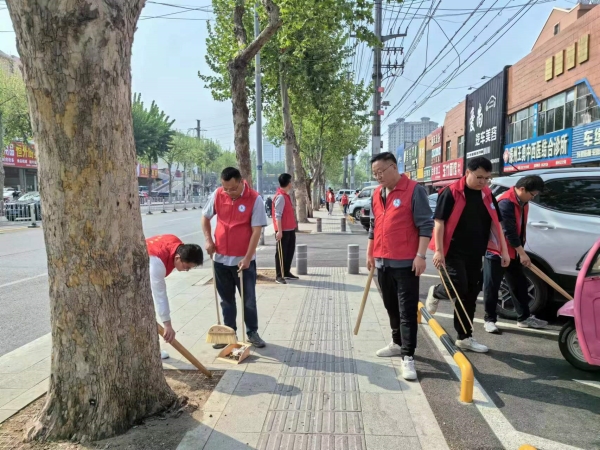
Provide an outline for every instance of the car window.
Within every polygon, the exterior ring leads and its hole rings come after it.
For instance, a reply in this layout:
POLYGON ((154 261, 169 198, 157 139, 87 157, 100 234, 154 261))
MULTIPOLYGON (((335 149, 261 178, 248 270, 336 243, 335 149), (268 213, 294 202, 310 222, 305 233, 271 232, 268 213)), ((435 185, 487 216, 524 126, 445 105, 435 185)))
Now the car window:
POLYGON ((587 215, 600 216, 600 178, 586 178, 582 179, 565 179, 551 180, 546 182, 544 192, 537 196, 533 201, 541 206, 561 212, 587 215))
POLYGON ((34 196, 35 195, 31 193, 27 193, 18 198, 18 201, 26 201, 32 199, 34 196))
POLYGON ((358 197, 361 198, 369 198, 371 197, 372 189, 367 189, 369 190, 365 190, 361 191, 358 197))
POLYGON ((598 251, 595 256, 593 261, 588 270, 586 277, 589 277, 596 276, 600 275, 600 251, 598 251))
POLYGON ((492 185, 491 188, 492 192, 495 197, 497 197, 508 190, 509 188, 505 186, 499 185, 492 185))

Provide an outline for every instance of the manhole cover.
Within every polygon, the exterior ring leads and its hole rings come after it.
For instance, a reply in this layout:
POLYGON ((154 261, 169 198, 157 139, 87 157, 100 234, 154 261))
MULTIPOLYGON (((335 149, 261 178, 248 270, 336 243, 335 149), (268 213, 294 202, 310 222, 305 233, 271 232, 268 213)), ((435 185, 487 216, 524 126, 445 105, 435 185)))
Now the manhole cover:
MULTIPOLYGON (((276 269, 258 269, 257 272, 257 284, 268 284, 275 283, 276 275, 276 269)), ((208 285, 213 283, 213 278, 211 278, 205 283, 208 285)))

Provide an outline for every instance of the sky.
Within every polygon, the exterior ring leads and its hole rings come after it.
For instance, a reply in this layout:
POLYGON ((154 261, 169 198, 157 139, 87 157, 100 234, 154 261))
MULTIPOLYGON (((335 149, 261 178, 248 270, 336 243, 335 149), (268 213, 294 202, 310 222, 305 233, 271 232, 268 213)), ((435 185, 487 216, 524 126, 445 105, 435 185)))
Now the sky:
MULTIPOLYGON (((462 66, 461 70, 470 62, 475 62, 436 95, 414 112, 415 102, 434 87, 458 66, 457 52, 463 61, 481 45, 529 0, 406 0, 402 5, 384 0, 383 33, 388 35, 391 27, 408 33, 406 38, 387 41, 386 46, 404 46, 404 55, 397 55, 398 62, 405 60, 404 73, 399 76, 386 78, 383 83, 386 89, 383 99, 391 103, 383 118, 382 131, 385 150, 387 125, 401 116, 414 121, 426 116, 442 124, 447 111, 464 99, 470 86, 477 87, 483 83, 482 76, 492 77, 506 65, 513 64, 528 54, 553 7, 571 8, 577 3, 573 0, 533 0, 535 4, 488 52, 480 54, 491 45, 486 45, 462 66), (434 59, 452 36, 480 3, 479 9, 466 24, 442 53, 443 58, 434 59), (431 5, 438 7, 433 20, 419 32, 431 5), (432 60, 439 61, 411 90, 412 85, 432 60), (497 9, 490 10, 483 16, 483 10, 510 6, 501 12, 497 9), (390 114, 391 109, 402 100, 401 104, 390 114), (465 34, 465 39, 457 42, 465 34)), ((210 0, 156 0, 147 2, 135 35, 132 64, 133 92, 139 92, 148 104, 153 100, 175 121, 174 127, 184 132, 196 126, 196 120, 201 120, 202 136, 218 140, 225 149, 233 149, 233 127, 230 101, 222 102, 215 101, 198 76, 198 72, 209 74, 210 70, 205 62, 207 30, 207 21, 214 17, 211 13, 197 10, 189 11, 176 6, 195 8, 211 7, 210 0)), ((12 24, 4 1, 0 0, 0 51, 18 56, 12 24)), ((356 56, 349 60, 356 81, 371 82, 372 54, 363 44, 356 47, 356 56)), ((256 148, 256 130, 251 127, 251 148, 256 148)), ((391 64, 396 62, 396 56, 392 56, 391 64)), ((384 64, 389 63, 388 58, 384 57, 384 64)))

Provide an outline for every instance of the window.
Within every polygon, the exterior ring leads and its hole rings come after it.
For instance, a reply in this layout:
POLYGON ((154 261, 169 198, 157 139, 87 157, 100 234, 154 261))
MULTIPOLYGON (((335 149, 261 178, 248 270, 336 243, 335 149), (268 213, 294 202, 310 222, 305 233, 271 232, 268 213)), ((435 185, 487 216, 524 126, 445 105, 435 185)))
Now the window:
POLYGON ((364 189, 359 193, 358 198, 370 198, 372 193, 372 189, 364 189))
POLYGON ((555 35, 559 34, 560 30, 560 23, 558 23, 554 25, 554 35, 555 35))
POLYGON ((538 104, 538 136, 573 127, 574 125, 573 121, 575 104, 575 89, 571 89, 563 92, 543 101, 538 104))
POLYGON ((590 178, 586 179, 570 179, 554 180, 546 182, 544 192, 537 196, 533 201, 543 207, 554 210, 566 213, 600 216, 600 178, 590 178))
POLYGON ((597 252, 592 262, 589 267, 586 277, 591 277, 600 275, 600 251, 598 252, 597 252))
POLYGON ((465 146, 464 135, 458 137, 458 151, 457 158, 462 158, 464 155, 464 148, 465 146))
POLYGON ((528 139, 533 137, 534 106, 531 106, 509 116, 508 137, 508 143, 513 143, 528 139))
POLYGON ((451 141, 447 141, 446 144, 445 157, 445 161, 447 161, 451 160, 451 141))
POLYGON ((582 83, 576 86, 577 96, 575 111, 575 126, 592 122, 600 119, 600 107, 597 103, 594 97, 585 83, 582 83))

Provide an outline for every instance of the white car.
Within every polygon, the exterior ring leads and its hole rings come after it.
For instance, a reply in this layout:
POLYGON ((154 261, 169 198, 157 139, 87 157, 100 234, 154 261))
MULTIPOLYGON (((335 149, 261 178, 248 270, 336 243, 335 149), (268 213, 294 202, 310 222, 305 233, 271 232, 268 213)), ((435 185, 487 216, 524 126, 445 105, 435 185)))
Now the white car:
MULTIPOLYGON (((514 186, 518 179, 526 175, 539 175, 545 182, 545 191, 530 202, 525 249, 535 265, 543 271, 568 292, 573 292, 577 275, 576 265, 584 255, 593 245, 600 235, 600 168, 562 168, 558 169, 544 169, 525 171, 492 180, 491 190, 497 196, 514 186)), ((541 311, 546 305, 548 300, 567 301, 532 273, 526 270, 529 281, 530 307, 532 314, 541 311)), ((498 314, 508 318, 516 318, 512 298, 504 281, 499 295, 498 314)))
POLYGON ((377 186, 367 186, 360 191, 358 195, 351 200, 349 204, 348 214, 354 217, 356 221, 360 221, 361 214, 361 210, 365 207, 370 210, 371 202, 371 198, 374 191, 377 186))

